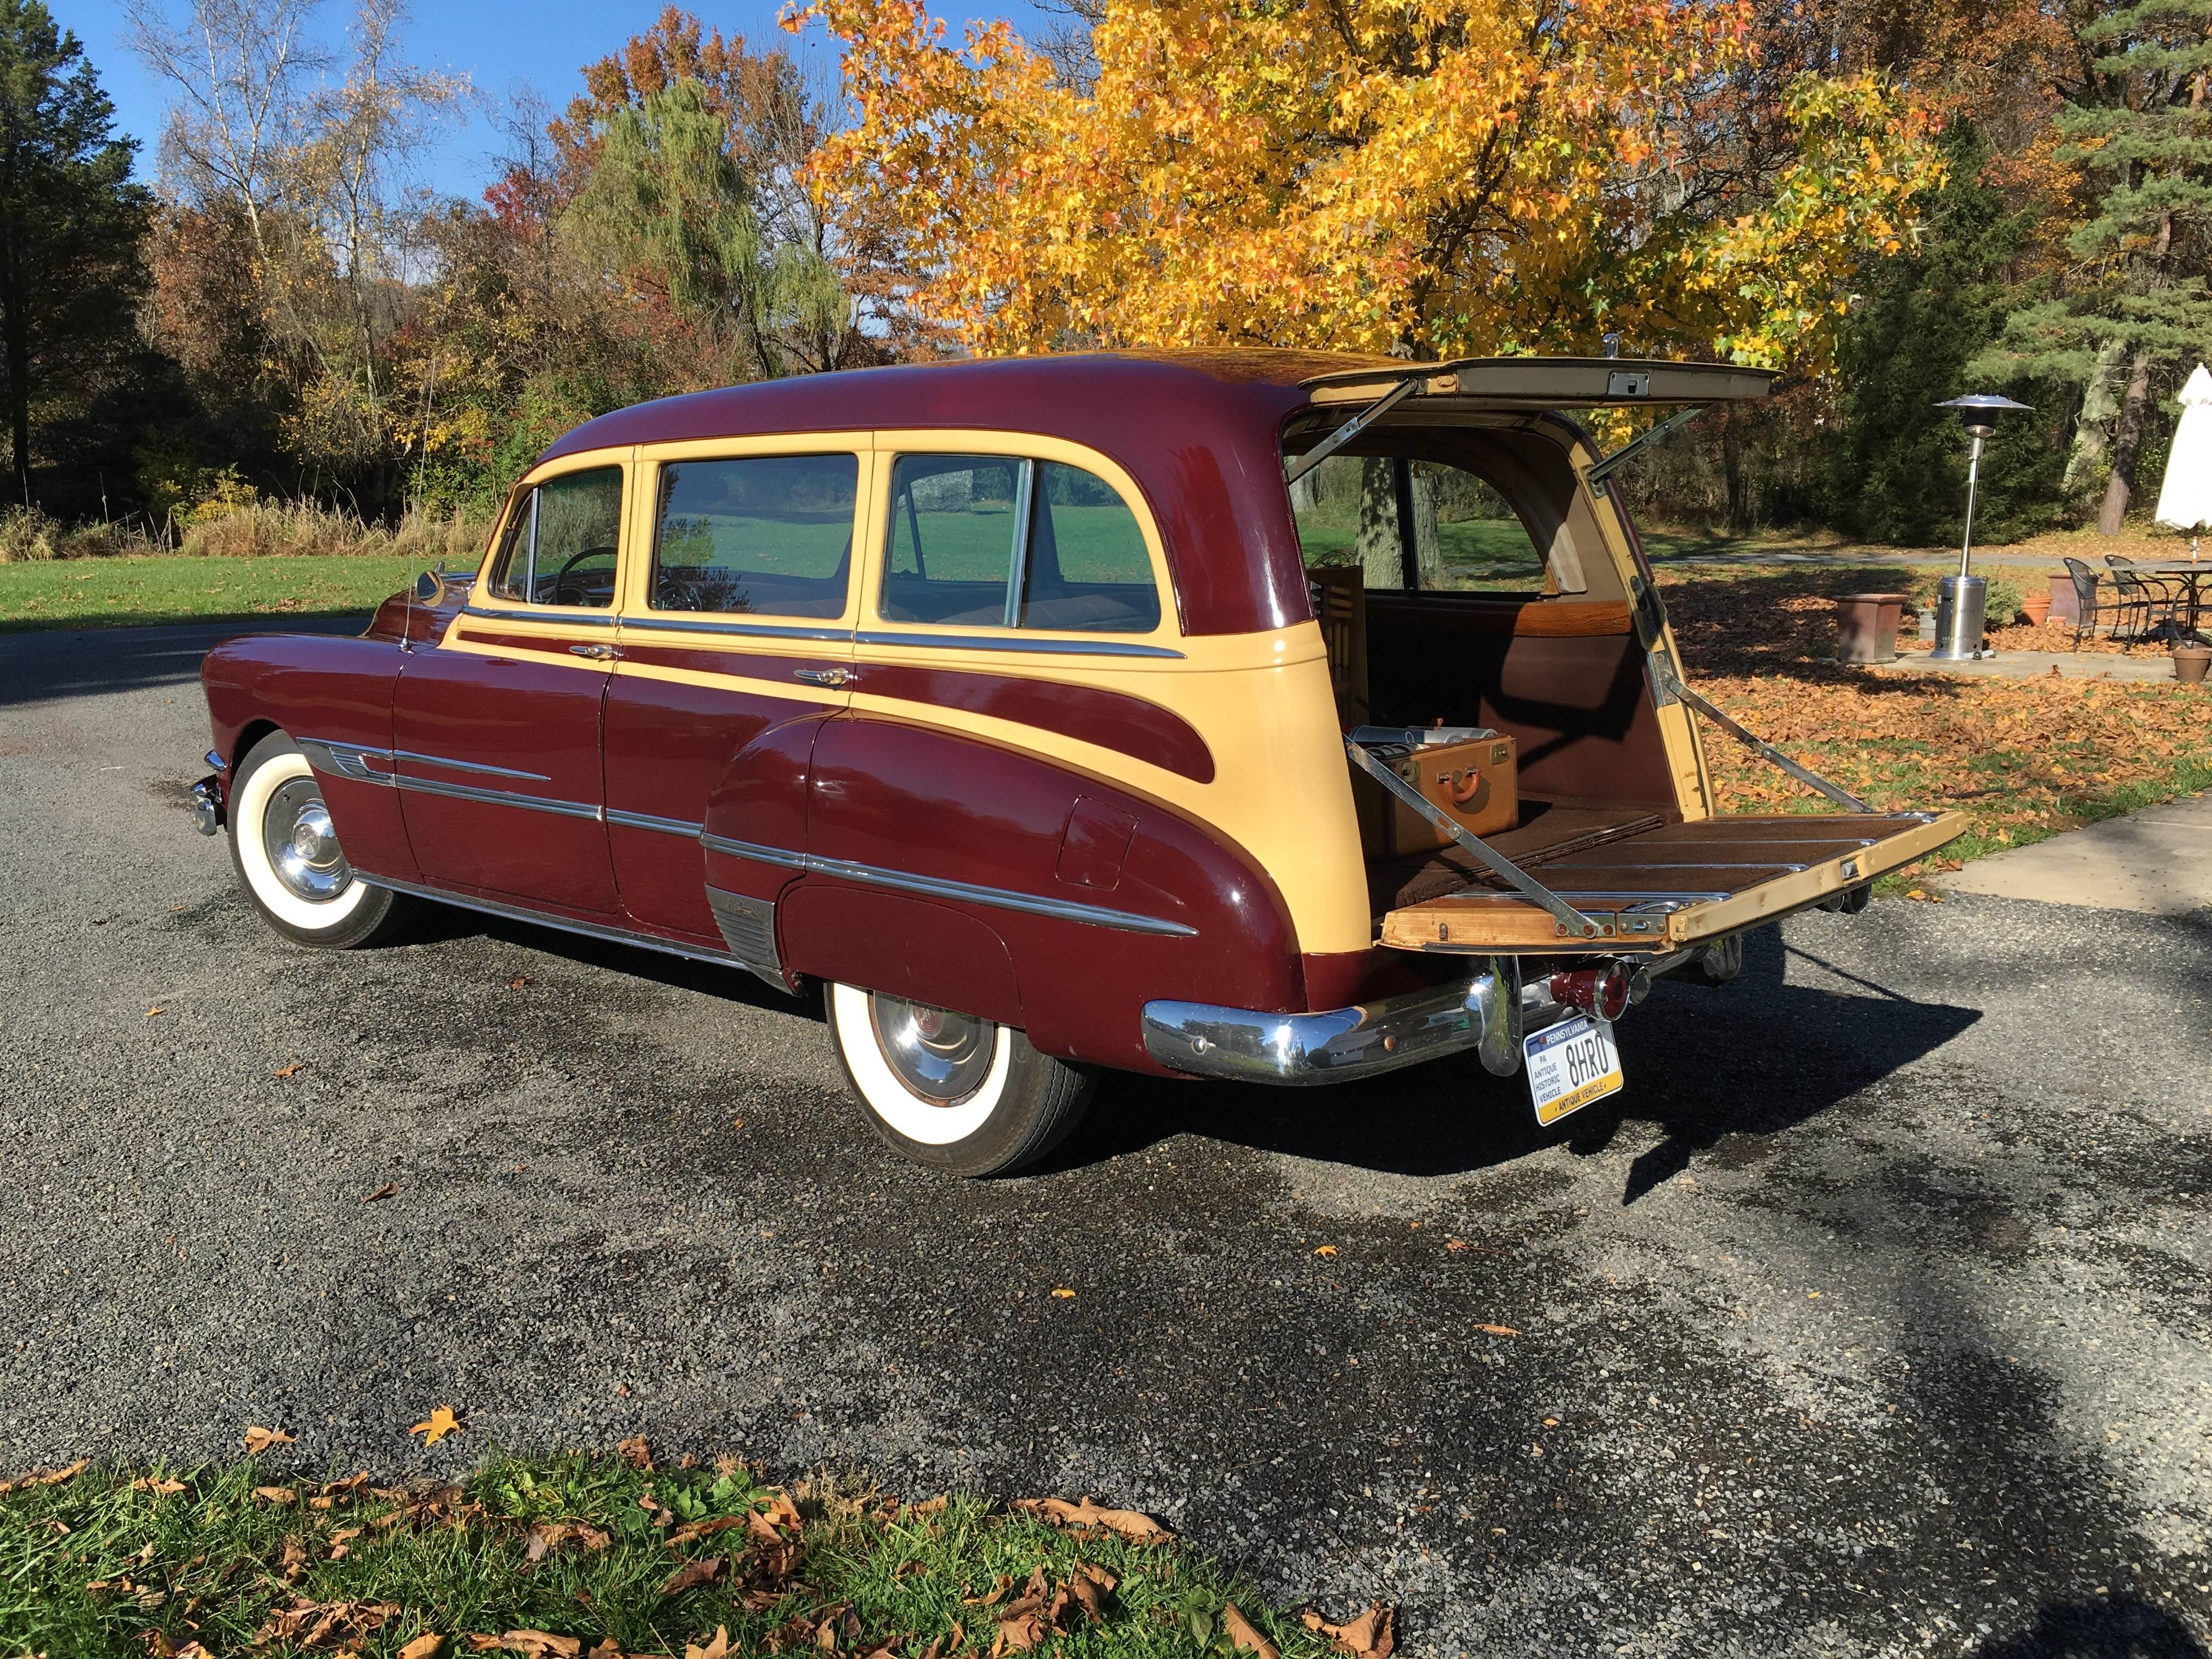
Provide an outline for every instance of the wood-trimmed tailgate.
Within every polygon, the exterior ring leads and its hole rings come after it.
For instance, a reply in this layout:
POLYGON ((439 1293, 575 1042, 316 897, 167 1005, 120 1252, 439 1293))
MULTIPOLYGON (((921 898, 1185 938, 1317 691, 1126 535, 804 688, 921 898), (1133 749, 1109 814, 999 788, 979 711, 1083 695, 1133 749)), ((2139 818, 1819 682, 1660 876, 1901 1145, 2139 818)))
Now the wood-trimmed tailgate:
POLYGON ((1526 953, 1662 951, 1734 932, 1808 906, 1910 862, 1958 837, 1968 826, 1965 813, 1735 816, 1672 824, 1536 862, 1528 872, 1606 928, 1599 939, 1571 939, 1548 912, 1496 884, 1390 910, 1382 919, 1381 942, 1391 947, 1432 952, 1526 953))

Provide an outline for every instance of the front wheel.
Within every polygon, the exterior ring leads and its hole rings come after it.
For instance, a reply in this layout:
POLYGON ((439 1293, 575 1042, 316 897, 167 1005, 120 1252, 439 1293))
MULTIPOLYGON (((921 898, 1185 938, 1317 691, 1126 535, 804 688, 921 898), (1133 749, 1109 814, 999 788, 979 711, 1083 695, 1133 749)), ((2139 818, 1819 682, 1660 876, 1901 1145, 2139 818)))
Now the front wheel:
POLYGON ((316 948, 348 950, 387 938, 406 922, 413 902, 404 896, 361 882, 344 856, 316 779, 301 751, 283 733, 272 733, 255 744, 240 763, 230 796, 228 814, 231 854, 242 886, 269 926, 296 943, 316 948))
POLYGON ((831 1035, 850 1085, 879 1138, 911 1161, 971 1178, 1008 1172, 1044 1157, 1076 1126, 1095 1088, 1096 1073, 1041 1054, 1014 1028, 844 984, 830 985, 825 1000, 831 1035))

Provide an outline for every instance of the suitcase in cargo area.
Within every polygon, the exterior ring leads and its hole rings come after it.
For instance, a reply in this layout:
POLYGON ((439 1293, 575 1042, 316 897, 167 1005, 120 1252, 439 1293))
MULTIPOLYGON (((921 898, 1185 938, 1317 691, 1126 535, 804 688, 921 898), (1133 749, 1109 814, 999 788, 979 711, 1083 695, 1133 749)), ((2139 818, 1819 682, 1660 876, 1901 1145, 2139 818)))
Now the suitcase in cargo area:
MULTIPOLYGON (((1515 739, 1487 730, 1473 728, 1399 729, 1362 726, 1350 735, 1376 759, 1417 789, 1422 797, 1475 836, 1491 835, 1515 827, 1518 817, 1515 739)), ((1449 845, 1452 838, 1358 769, 1352 768, 1352 779, 1363 849, 1370 860, 1401 857, 1449 845)))

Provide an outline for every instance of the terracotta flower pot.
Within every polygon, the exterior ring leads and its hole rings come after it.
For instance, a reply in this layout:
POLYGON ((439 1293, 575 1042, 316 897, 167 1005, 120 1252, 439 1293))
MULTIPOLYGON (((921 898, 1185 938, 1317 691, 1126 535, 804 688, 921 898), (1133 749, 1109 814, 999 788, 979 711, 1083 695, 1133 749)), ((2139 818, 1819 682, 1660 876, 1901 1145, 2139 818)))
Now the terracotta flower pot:
POLYGON ((2185 644, 2174 647, 2172 657, 2177 681, 2185 684, 2203 684, 2206 681, 2208 667, 2212 667, 2212 647, 2185 644))
POLYGON ((2051 595, 2048 592, 2027 593, 2021 601, 2021 609, 2027 617, 2030 626, 2041 627, 2047 622, 2052 602, 2051 595))

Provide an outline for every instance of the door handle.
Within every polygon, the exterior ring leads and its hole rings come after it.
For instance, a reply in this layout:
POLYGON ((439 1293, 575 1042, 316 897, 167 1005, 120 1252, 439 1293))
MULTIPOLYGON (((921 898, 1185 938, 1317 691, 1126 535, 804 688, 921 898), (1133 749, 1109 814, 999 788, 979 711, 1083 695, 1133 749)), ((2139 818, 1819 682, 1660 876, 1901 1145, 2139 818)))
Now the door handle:
POLYGON ((831 688, 839 688, 855 682, 859 677, 856 672, 840 666, 823 669, 802 669, 793 671, 795 678, 815 685, 831 688))
POLYGON ((568 647, 570 653, 597 660, 609 660, 617 658, 619 653, 616 647, 600 644, 575 644, 568 647))

